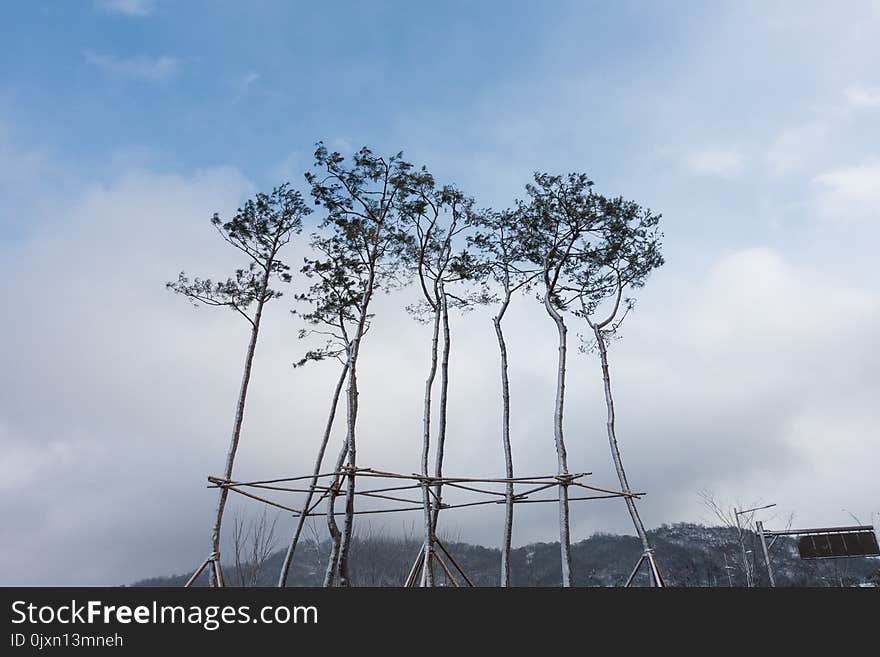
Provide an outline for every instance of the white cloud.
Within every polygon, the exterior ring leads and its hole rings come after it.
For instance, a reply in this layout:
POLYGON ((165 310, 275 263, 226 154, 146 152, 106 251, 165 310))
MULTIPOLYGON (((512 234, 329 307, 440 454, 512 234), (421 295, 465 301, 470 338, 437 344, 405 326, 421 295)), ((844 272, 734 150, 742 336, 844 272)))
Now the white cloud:
POLYGON ((822 121, 814 121, 784 128, 768 148, 766 155, 767 165, 771 173, 779 175, 802 171, 809 168, 811 164, 821 156, 827 144, 827 137, 830 127, 822 121))
POLYGON ((711 148, 692 152, 685 157, 685 164, 691 172, 699 175, 712 176, 723 178, 733 178, 739 175, 745 170, 746 159, 741 151, 731 148, 711 148))
POLYGON ((794 265, 777 251, 762 247, 739 250, 720 258, 710 269, 697 299, 690 340, 698 348, 717 357, 731 358, 728 374, 760 371, 761 384, 781 390, 814 384, 801 378, 800 366, 825 368, 837 361, 841 354, 853 348, 853 344, 839 344, 831 355, 823 347, 846 333, 855 334, 880 321, 880 306, 877 295, 848 285, 820 271, 794 265))
POLYGON ((854 109, 867 109, 880 108, 880 88, 876 87, 868 87, 861 85, 853 85, 847 89, 845 93, 848 106, 854 109))
POLYGON ((96 4, 98 8, 106 12, 115 13, 130 17, 141 18, 150 15, 154 9, 154 0, 96 0, 96 4))
MULTIPOLYGON (((212 275, 230 261, 223 245, 214 243, 208 218, 214 209, 229 213, 251 189, 249 183, 235 170, 219 168, 183 177, 131 170, 109 184, 81 186, 50 222, 37 214, 28 237, 14 244, 2 243, 2 291, 14 321, 1 328, 5 372, 15 372, 21 387, 2 386, 0 394, 0 438, 6 452, 2 468, 0 515, 14 526, 21 538, 6 537, 0 547, 0 583, 34 581, 25 563, 36 545, 65 544, 65 560, 46 559, 45 581, 107 583, 128 579, 141 543, 156 531, 180 533, 190 521, 173 509, 167 524, 158 518, 154 482, 164 481, 174 498, 194 496, 191 502, 207 514, 212 502, 203 489, 203 475, 218 461, 199 453, 227 432, 226 414, 199 409, 195 389, 210 390, 213 383, 188 381, 189 359, 229 352, 231 363, 241 359, 230 351, 240 327, 224 314, 195 311, 163 289, 184 264, 212 275), (165 420, 151 410, 168 405, 188 429, 173 458, 160 457, 171 444, 160 438, 165 420), (175 349, 177 330, 197 331, 203 344, 194 351, 175 349), (22 283, 23 271, 32 285, 49 292, 53 302, 34 305, 22 283), (150 317, 168 308, 184 325, 156 323, 150 317), (27 499, 11 495, 9 487, 19 484, 30 493, 27 499), (51 418, 63 415, 72 420, 61 427, 51 418), (129 508, 145 520, 132 523, 129 508), (76 562, 83 570, 73 576, 70 566, 76 562), (51 493, 59 485, 66 494, 51 493), (181 475, 189 469, 200 476, 181 475)), ((176 564, 169 540, 155 546, 176 564)), ((192 552, 201 552, 205 537, 196 532, 192 552)), ((225 383, 209 395, 226 399, 225 383)), ((226 377, 215 370, 208 378, 219 382, 226 377)))
POLYGON ((860 165, 831 169, 814 177, 813 182, 818 189, 818 201, 821 213, 827 218, 846 223, 865 221, 876 221, 880 216, 880 161, 873 161, 860 165))
MULTIPOLYGON (((851 505, 870 516, 880 491, 874 475, 880 410, 872 400, 880 396, 880 383, 874 374, 880 366, 880 356, 872 346, 880 329, 880 294, 832 274, 827 267, 797 265, 774 249, 762 247, 734 251, 717 260, 693 290, 678 290, 679 299, 670 303, 668 291, 663 296, 665 309, 641 308, 657 322, 674 324, 675 330, 653 329, 636 342, 625 336, 620 355, 628 366, 617 375, 639 409, 641 459, 652 458, 654 467, 667 468, 667 476, 678 471, 692 491, 700 480, 726 498, 770 498, 806 522, 839 522, 841 508, 851 505), (665 441, 662 451, 650 456, 650 435, 665 441), (638 394, 638 387, 654 391, 648 397, 638 394), (684 465, 675 466, 674 458, 685 458, 684 465), (685 437, 676 436, 676 425, 685 437), (670 390, 669 381, 679 382, 670 390)), ((650 485, 663 486, 664 477, 657 477, 650 485)))
POLYGON ((143 55, 127 58, 120 57, 110 54, 87 51, 83 54, 88 62, 105 71, 120 76, 157 82, 167 80, 174 76, 179 71, 179 61, 175 58, 168 56, 161 56, 151 57, 143 55))
MULTIPOLYGON (((0 484, 0 515, 17 531, 0 545, 0 581, 6 584, 114 584, 196 566, 206 550, 214 491, 204 489, 204 477, 221 466, 247 331, 232 313, 193 308, 162 288, 184 266, 194 274, 217 275, 235 265, 236 257, 208 226, 210 212, 232 210, 252 187, 236 170, 218 169, 182 176, 132 169, 107 184, 92 184, 71 195, 53 227, 37 226, 29 241, 7 247, 0 263, 0 291, 17 321, 0 324, 7 376, 0 384, 0 437, 8 454, 0 484), (66 559, 49 559, 51 549, 64 544, 66 559), (51 302, 32 303, 35 288, 51 302)), ((691 285, 653 280, 611 351, 621 444, 633 486, 648 492, 643 515, 650 525, 702 517, 695 491, 709 486, 722 498, 762 496, 805 513, 815 522, 834 521, 834 508, 857 506, 840 483, 843 477, 867 500, 880 495, 870 462, 872 429, 880 420, 868 402, 853 416, 853 400, 880 396, 873 374, 880 366, 872 346, 880 326, 878 297, 795 264, 771 249, 746 249, 721 257, 691 285), (847 441, 830 443, 828 433, 846 426, 847 441), (821 491, 809 485, 813 476, 829 484, 821 491)), ((310 469, 335 372, 332 364, 295 370, 289 366, 300 352, 289 294, 270 309, 258 352, 237 472, 241 478, 282 476, 310 469)), ((361 465, 411 473, 418 462, 421 392, 430 330, 406 317, 400 293, 377 298, 375 323, 362 352, 361 465)), ((497 353, 488 309, 454 317, 447 472, 487 476, 504 470, 498 442, 497 353)), ((526 296, 511 306, 507 324, 514 409, 513 438, 517 473, 537 474, 555 471, 552 431, 554 328, 538 303, 526 296)), ((571 351, 567 435, 572 470, 592 470, 597 486, 615 485, 603 427, 602 391, 597 360, 571 351)), ((500 515, 481 509, 448 515, 443 527, 469 541, 493 544, 500 534, 500 515)), ((592 504, 574 511, 575 536, 630 529, 623 507, 615 504, 592 504)), ((529 505, 517 514, 516 543, 556 539, 555 515, 542 505, 529 505)), ((406 520, 388 519, 388 530, 397 532, 406 520)), ((573 348, 579 326, 570 319, 573 348)))

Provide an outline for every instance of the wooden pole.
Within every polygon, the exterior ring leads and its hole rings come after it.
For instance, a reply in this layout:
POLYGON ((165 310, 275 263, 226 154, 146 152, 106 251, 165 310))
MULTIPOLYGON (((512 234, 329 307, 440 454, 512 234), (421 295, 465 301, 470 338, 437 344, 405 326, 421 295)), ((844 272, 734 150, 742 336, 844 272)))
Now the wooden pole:
POLYGON ((439 539, 435 539, 435 541, 438 546, 442 551, 450 560, 458 571, 466 581, 470 587, 475 587, 474 582, 470 579, 466 573, 460 565, 455 559, 445 546, 439 539))
POLYGON ((642 554, 636 564, 626 582, 624 586, 628 588, 630 587, 643 562, 645 558, 645 554, 642 554))
POLYGON ((420 571, 421 564, 424 557, 424 550, 420 549, 411 569, 411 570, 405 581, 404 587, 414 587, 416 579, 420 571))
POLYGON ((184 588, 190 588, 195 582, 205 569, 212 560, 209 556, 209 558, 202 562, 201 566, 200 566, 184 585, 184 588))
POLYGON ((451 582, 455 588, 459 588, 460 586, 454 577, 448 566, 442 558, 439 553, 435 553, 434 557, 441 566, 450 582, 451 582))

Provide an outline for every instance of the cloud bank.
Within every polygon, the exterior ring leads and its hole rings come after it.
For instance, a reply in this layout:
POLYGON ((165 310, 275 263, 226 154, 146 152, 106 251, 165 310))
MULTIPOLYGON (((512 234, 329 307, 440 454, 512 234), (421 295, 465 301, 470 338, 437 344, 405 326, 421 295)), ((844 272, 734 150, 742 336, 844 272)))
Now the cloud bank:
MULTIPOLYGON (((2 281, 16 321, 3 323, 0 338, 8 354, 0 430, 7 453, 0 470, 5 525, 17 529, 1 543, 5 583, 116 583, 171 570, 186 570, 204 556, 214 492, 204 489, 204 477, 221 468, 248 330, 233 313, 194 308, 162 289, 180 268, 210 275, 226 272, 236 260, 206 222, 211 209, 230 211, 254 187, 236 170, 222 167, 183 177, 136 169, 82 191, 52 230, 38 233, 4 254, 2 281)), ((683 287, 660 273, 610 349, 622 447, 632 484, 647 494, 643 511, 649 524, 701 518, 696 491, 707 486, 727 496, 755 494, 819 518, 878 493, 871 461, 880 414, 868 402, 880 394, 874 373, 880 363, 871 346, 880 327, 880 300, 876 293, 793 262, 771 247, 753 247, 728 252, 683 287), (850 483, 846 491, 834 485, 842 477, 850 483)), ((293 370, 290 365, 306 346, 297 342, 289 295, 272 305, 258 354, 237 472, 243 479, 303 473, 310 468, 336 372, 333 363, 293 370)), ((364 465, 408 472, 418 469, 421 390, 428 356, 428 331, 402 311, 412 290, 380 298, 374 327, 363 347, 360 456, 364 465)), ((454 318, 447 472, 489 476, 503 472, 499 434, 497 355, 488 308, 454 318)), ((507 321, 514 406, 513 444, 517 473, 553 473, 554 326, 538 303, 526 296, 514 304, 507 321)), ((597 485, 616 485, 604 433, 600 371, 594 355, 574 353, 571 358, 567 433, 573 471, 593 471, 597 485)), ((500 511, 451 512, 443 521, 445 530, 467 540, 494 545, 500 535, 500 511)), ((612 501, 578 506, 572 519, 576 538, 599 530, 628 531, 623 505, 612 501)), ((555 515, 537 504, 517 513, 516 543, 555 539, 555 515)), ((408 521, 395 518, 372 523, 400 532, 408 521)))

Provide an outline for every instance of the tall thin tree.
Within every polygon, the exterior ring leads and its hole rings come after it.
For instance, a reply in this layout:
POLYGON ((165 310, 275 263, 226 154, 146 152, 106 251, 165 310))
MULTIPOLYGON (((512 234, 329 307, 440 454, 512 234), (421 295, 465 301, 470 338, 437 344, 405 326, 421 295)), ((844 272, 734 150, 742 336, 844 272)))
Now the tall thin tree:
MULTIPOLYGON (((273 190, 271 194, 258 194, 242 206, 231 219, 224 222, 216 212, 210 221, 225 241, 251 260, 246 268, 236 270, 235 275, 222 282, 196 278, 191 280, 181 271, 177 281, 167 283, 167 289, 185 296, 195 304, 230 308, 245 319, 251 327, 242 380, 236 404, 233 426, 224 468, 224 479, 230 481, 239 444, 252 368, 265 304, 282 294, 269 286, 273 280, 290 281, 289 267, 279 258, 279 251, 301 230, 303 217, 310 212, 299 192, 294 190, 286 183, 273 190)), ((221 528, 229 488, 221 486, 216 514, 211 534, 212 553, 191 581, 208 565, 212 568, 214 586, 225 586, 221 562, 221 528)))
POLYGON ((433 564, 437 525, 442 502, 442 479, 446 437, 451 337, 449 322, 449 306, 465 308, 471 303, 465 296, 455 294, 450 288, 459 282, 473 277, 474 270, 471 256, 466 249, 456 250, 461 235, 468 227, 466 219, 474 202, 450 184, 439 188, 430 174, 424 168, 411 176, 409 200, 403 208, 406 220, 414 239, 408 252, 408 262, 418 281, 423 297, 421 303, 409 307, 410 312, 420 319, 429 318, 433 328, 432 333, 429 370, 424 391, 421 469, 423 478, 422 493, 424 513, 424 539, 422 565, 422 582, 427 586, 434 586, 433 564), (440 392, 437 435, 433 476, 435 480, 432 492, 428 481, 431 440, 431 425, 433 392, 439 360, 440 392), (438 354, 442 326, 442 358, 438 354))
MULTIPOLYGON (((356 282, 358 302, 353 310, 354 322, 347 351, 346 432, 344 455, 346 474, 345 519, 340 538, 338 557, 327 565, 330 583, 337 579, 340 586, 350 586, 349 560, 354 526, 357 458, 356 430, 358 411, 358 363, 362 341, 369 324, 371 303, 377 290, 393 285, 400 280, 400 264, 408 239, 399 211, 407 193, 407 181, 412 166, 403 160, 401 152, 389 158, 378 156, 365 147, 354 155, 349 166, 343 156, 337 152, 330 152, 319 142, 315 152, 315 171, 306 174, 316 204, 323 207, 327 213, 319 227, 326 233, 314 243, 327 245, 327 251, 343 254, 349 267, 349 274, 356 282)), ((328 524, 333 522, 333 513, 328 515, 328 524)))
POLYGON ((509 480, 505 492, 505 515, 501 549, 500 582, 501 587, 510 587, 510 559, 514 514, 514 471, 510 432, 510 390, 508 368, 508 351, 502 324, 514 294, 528 287, 540 272, 537 267, 526 260, 522 232, 519 227, 516 212, 485 210, 469 214, 469 222, 476 232, 468 238, 471 245, 478 253, 478 267, 484 277, 492 280, 501 289, 500 302, 492 319, 499 348, 501 391, 501 436, 505 465, 505 477, 509 480))
POLYGON ((639 514, 624 467, 617 438, 614 400, 612 394, 607 345, 611 337, 615 335, 634 304, 634 299, 623 297, 625 290, 642 287, 651 272, 662 265, 664 261, 660 251, 662 237, 658 228, 660 216, 652 213, 634 202, 625 200, 621 197, 611 198, 599 197, 599 212, 602 219, 603 233, 601 248, 595 251, 598 268, 591 270, 592 277, 581 280, 580 309, 575 312, 583 318, 591 329, 600 360, 607 414, 606 429, 613 462, 630 516, 643 548, 643 556, 650 568, 650 579, 653 585, 662 586, 663 581, 656 563, 644 524, 639 514), (611 297, 611 308, 603 319, 593 317, 601 302, 611 297))
MULTIPOLYGON (((301 367, 307 363, 333 359, 342 364, 337 382, 332 394, 329 411, 313 469, 313 474, 284 559, 278 581, 279 588, 286 586, 289 572, 302 531, 309 515, 324 496, 313 503, 326 451, 332 432, 340 398, 349 370, 352 328, 357 322, 356 311, 360 301, 358 282, 350 273, 357 270, 357 263, 349 260, 344 250, 340 250, 337 242, 313 236, 312 246, 318 253, 318 258, 306 258, 302 271, 313 283, 307 292, 295 296, 296 300, 309 306, 306 312, 291 311, 300 315, 309 327, 300 331, 299 338, 319 337, 324 343, 319 347, 308 351, 294 367, 301 367)), ((332 549, 325 582, 331 583, 342 536, 333 516, 340 477, 334 474, 330 490, 325 495, 328 499, 328 515, 332 549)), ((347 446, 344 442, 333 473, 339 473, 347 454, 347 446)))
POLYGON ((601 221, 597 211, 597 199, 591 190, 593 183, 585 174, 573 173, 563 176, 535 173, 534 182, 526 186, 528 197, 527 202, 520 202, 517 209, 519 222, 525 232, 529 259, 540 268, 543 290, 539 298, 557 330, 558 350, 555 403, 554 408, 554 437, 557 456, 557 467, 562 585, 567 588, 572 583, 569 497, 568 490, 572 477, 569 471, 567 452, 564 437, 564 412, 566 385, 567 349, 567 327, 562 313, 571 308, 578 297, 579 287, 576 283, 590 276, 585 271, 593 266, 594 241, 601 236, 601 221))

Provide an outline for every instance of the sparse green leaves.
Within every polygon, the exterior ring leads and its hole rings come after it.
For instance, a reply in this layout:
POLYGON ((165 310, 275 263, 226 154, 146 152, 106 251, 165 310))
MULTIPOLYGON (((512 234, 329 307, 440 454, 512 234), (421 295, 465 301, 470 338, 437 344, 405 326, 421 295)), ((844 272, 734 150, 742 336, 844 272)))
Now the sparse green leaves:
POLYGON ((465 231, 469 230, 468 217, 473 211, 474 200, 452 185, 437 186, 434 177, 424 168, 410 175, 407 199, 402 205, 402 212, 408 229, 413 236, 404 255, 408 271, 416 278, 423 294, 423 303, 408 307, 410 313, 419 318, 423 311, 422 305, 432 312, 437 312, 444 294, 449 304, 461 308, 467 307, 478 298, 467 291, 455 293, 456 284, 477 281, 481 278, 479 263, 472 252, 466 246, 465 231))
POLYGON ((267 301, 283 295, 269 286, 272 278, 288 284, 291 279, 289 268, 278 256, 280 249, 302 230, 302 218, 312 210, 305 205, 299 192, 293 190, 286 183, 273 190, 271 194, 258 194, 239 208, 233 217, 224 222, 216 212, 210 221, 225 241, 246 255, 250 261, 246 268, 237 269, 233 276, 224 281, 195 278, 191 280, 181 271, 177 281, 167 283, 166 288, 189 298, 194 304, 228 307, 238 312, 253 324, 256 319, 245 311, 255 302, 259 308, 267 301))
POLYGON ((518 203, 517 212, 525 257, 544 271, 545 295, 557 310, 571 309, 579 316, 590 317, 605 300, 614 298, 614 314, 619 308, 619 298, 624 288, 641 287, 652 270, 662 265, 661 236, 658 227, 660 217, 632 202, 619 197, 609 198, 594 192, 592 182, 585 174, 575 173, 560 177, 537 172, 532 183, 527 185, 528 201, 518 203))
POLYGON ((242 311, 248 308, 253 302, 273 298, 281 294, 267 288, 263 288, 262 282, 263 274, 256 271, 256 265, 251 263, 247 269, 236 270, 235 275, 224 281, 215 281, 197 278, 190 280, 184 272, 180 273, 177 281, 167 283, 166 287, 170 290, 184 295, 192 301, 196 306, 200 303, 212 306, 228 306, 242 311))
MULTIPOLYGON (((471 267, 482 280, 492 279, 504 290, 506 300, 516 291, 528 288, 540 270, 528 257, 529 250, 532 246, 518 212, 509 210, 501 211, 488 209, 469 213, 467 221, 473 232, 468 237, 468 245, 470 249, 471 267)), ((490 298, 486 297, 484 302, 489 302, 490 298)))
POLYGON ((406 200, 408 175, 412 168, 399 153, 389 158, 377 157, 368 147, 357 151, 349 164, 338 152, 329 152, 321 142, 316 145, 314 170, 305 174, 316 206, 323 207, 327 213, 310 240, 315 256, 306 258, 301 271, 312 283, 307 291, 296 296, 297 301, 308 305, 308 311, 297 313, 312 327, 302 333, 300 337, 319 335, 326 337, 326 344, 318 349, 310 350, 297 365, 339 356, 369 329, 371 316, 367 310, 375 290, 392 288, 402 283, 400 263, 411 240, 402 221, 400 211, 406 200))
POLYGON ((312 244, 320 251, 333 251, 343 254, 347 261, 360 263, 353 275, 361 280, 363 287, 378 288, 395 285, 398 281, 400 259, 410 239, 401 221, 400 208, 407 193, 408 174, 413 166, 402 159, 402 153, 386 158, 375 155, 366 147, 355 153, 349 166, 338 152, 329 153, 320 141, 316 147, 314 171, 307 173, 306 178, 316 205, 324 207, 328 213, 319 226, 330 233, 313 236, 312 244), (322 241, 334 242, 326 247, 320 245, 322 241))

